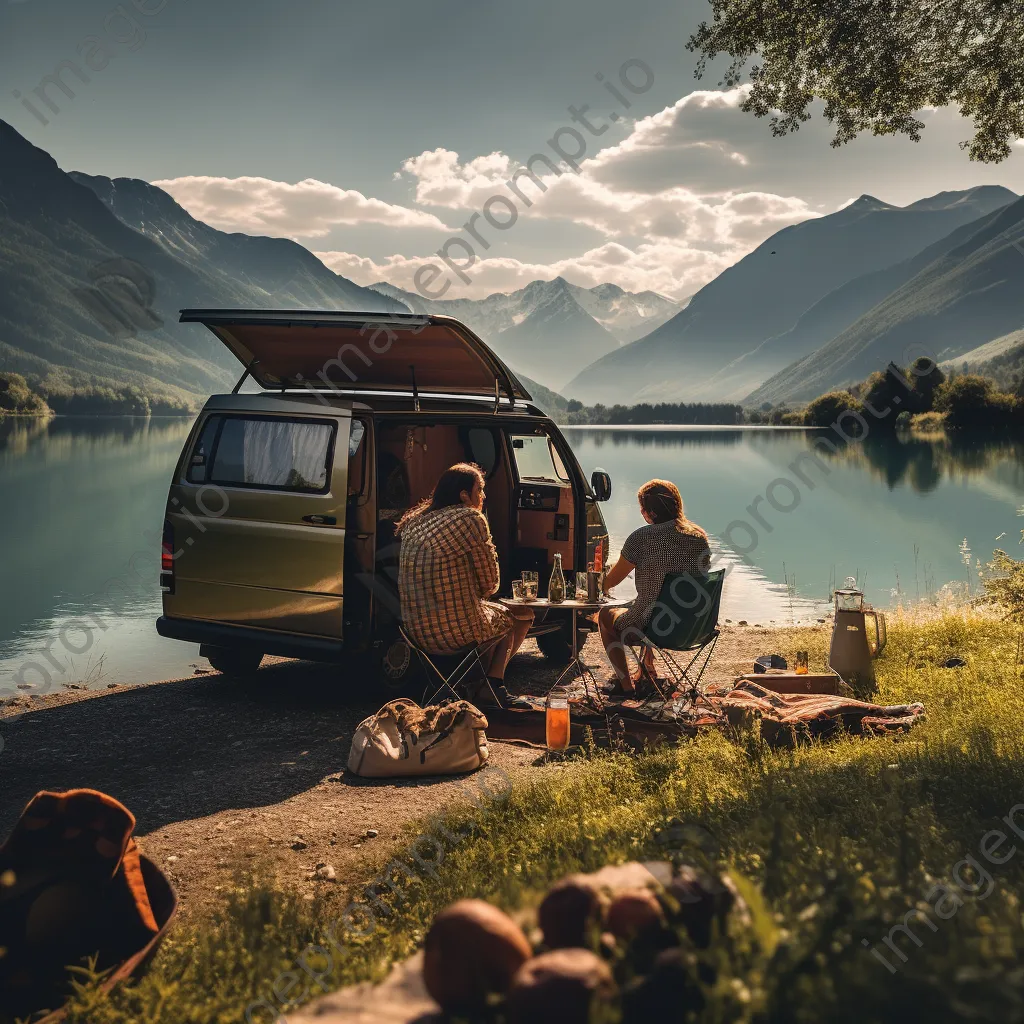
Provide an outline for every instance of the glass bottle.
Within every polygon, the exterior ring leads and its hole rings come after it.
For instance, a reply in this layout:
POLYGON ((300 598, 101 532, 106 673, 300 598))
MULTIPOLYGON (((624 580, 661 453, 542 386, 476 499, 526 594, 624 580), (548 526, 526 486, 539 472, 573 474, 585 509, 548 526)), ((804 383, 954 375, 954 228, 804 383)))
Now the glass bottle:
POLYGON ((549 750, 564 750, 569 746, 570 736, 570 715, 567 691, 562 687, 554 687, 547 696, 545 705, 546 744, 549 750))
POLYGON ((550 603, 555 604, 564 602, 565 598, 565 579, 562 567, 562 558, 561 553, 554 553, 554 565, 549 582, 548 595, 548 599, 550 603))

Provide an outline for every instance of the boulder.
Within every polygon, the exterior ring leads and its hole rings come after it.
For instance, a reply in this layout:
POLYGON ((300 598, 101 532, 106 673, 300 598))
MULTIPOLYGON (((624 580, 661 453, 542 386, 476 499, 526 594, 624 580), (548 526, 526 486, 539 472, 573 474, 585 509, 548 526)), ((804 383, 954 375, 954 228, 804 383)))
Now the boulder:
POLYGON ((526 962, 518 972, 506 998, 504 1010, 507 1024, 588 1024, 595 1001, 608 1001, 615 993, 615 984, 608 964, 589 950, 569 948, 544 953, 526 962))
POLYGON ((538 923, 542 931, 545 945, 551 949, 587 946, 590 933, 600 930, 603 917, 604 901, 598 889, 586 875, 577 874, 566 877, 552 886, 538 908, 538 923))
POLYGON ((499 909, 481 900, 469 899, 456 902, 437 915, 425 938, 423 976, 428 993, 448 1012, 465 1012, 484 1007, 489 993, 506 993, 517 972, 531 955, 531 948, 521 928, 499 909))

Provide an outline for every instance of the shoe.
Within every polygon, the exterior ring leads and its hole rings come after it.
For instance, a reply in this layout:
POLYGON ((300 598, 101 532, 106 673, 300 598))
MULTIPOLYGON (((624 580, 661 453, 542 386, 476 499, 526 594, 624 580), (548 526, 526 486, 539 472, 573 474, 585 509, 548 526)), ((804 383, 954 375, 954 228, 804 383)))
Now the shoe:
POLYGON ((637 696, 637 692, 626 690, 623 686, 621 680, 616 676, 613 677, 598 687, 602 693, 608 696, 622 697, 631 698, 637 696))
POLYGON ((507 689, 501 681, 489 678, 487 683, 482 683, 476 693, 476 702, 482 707, 497 707, 501 709, 533 710, 533 705, 521 697, 511 695, 507 689))

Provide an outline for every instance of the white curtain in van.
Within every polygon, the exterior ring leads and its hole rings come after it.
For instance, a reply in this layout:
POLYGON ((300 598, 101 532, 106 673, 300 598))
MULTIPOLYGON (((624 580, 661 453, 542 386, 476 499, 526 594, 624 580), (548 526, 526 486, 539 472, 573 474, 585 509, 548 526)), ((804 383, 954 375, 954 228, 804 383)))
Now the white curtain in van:
POLYGON ((243 443, 244 474, 246 483, 280 486, 294 486, 319 489, 326 485, 326 461, 331 432, 328 424, 311 424, 269 420, 247 420, 244 425, 243 443))

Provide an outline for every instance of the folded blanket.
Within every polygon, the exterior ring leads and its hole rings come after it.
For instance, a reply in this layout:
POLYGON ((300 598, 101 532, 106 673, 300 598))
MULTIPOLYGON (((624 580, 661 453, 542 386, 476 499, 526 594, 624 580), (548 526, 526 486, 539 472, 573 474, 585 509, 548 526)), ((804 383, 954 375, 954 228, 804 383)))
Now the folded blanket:
POLYGON ((795 740, 799 735, 826 738, 842 731, 852 734, 870 734, 906 731, 925 717, 925 708, 919 703, 890 706, 882 706, 839 695, 819 694, 779 694, 747 679, 726 695, 709 699, 721 708, 731 722, 739 722, 745 715, 756 714, 761 720, 762 735, 770 742, 795 740))

